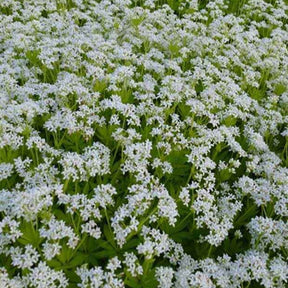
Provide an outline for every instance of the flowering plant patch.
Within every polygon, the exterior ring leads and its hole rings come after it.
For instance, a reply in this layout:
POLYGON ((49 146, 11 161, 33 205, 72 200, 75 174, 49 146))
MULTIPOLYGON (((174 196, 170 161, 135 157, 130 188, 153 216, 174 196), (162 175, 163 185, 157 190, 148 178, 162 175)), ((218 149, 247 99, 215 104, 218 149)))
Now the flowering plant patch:
POLYGON ((72 288, 120 287, 142 288, 197 288, 227 288, 288 287, 288 5, 287 0, 186 0, 0 0, 0 283, 1 288, 72 288))

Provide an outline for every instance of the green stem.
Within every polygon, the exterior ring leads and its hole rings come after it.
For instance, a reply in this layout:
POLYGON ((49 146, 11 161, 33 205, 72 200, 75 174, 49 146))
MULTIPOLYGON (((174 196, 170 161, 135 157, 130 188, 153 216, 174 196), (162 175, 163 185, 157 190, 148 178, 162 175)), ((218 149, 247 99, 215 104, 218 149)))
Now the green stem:
POLYGON ((113 160, 112 163, 114 163, 117 155, 118 149, 119 151, 120 143, 117 143, 117 145, 113 156, 113 160))
POLYGON ((191 167, 190 173, 186 183, 186 186, 190 181, 195 172, 195 165, 194 163, 191 167))
POLYGON ((112 236, 113 234, 111 227, 110 222, 108 215, 107 210, 107 209, 105 209, 105 215, 109 230, 111 234, 112 236))
POLYGON ((67 133, 67 131, 66 129, 62 137, 58 143, 59 147, 60 147, 67 133))
POLYGON ((63 187, 63 192, 65 192, 67 190, 69 182, 69 179, 66 179, 63 187))
POLYGON ((194 211, 192 209, 180 222, 175 228, 176 229, 180 227, 181 227, 181 226, 191 215, 191 213, 192 215, 194 211))
POLYGON ((84 235, 84 236, 77 246, 73 251, 72 254, 68 258, 67 262, 69 262, 77 252, 81 246, 82 246, 85 241, 87 237, 87 234, 84 235))
POLYGON ((74 230, 78 232, 77 226, 76 225, 72 214, 70 213, 69 212, 71 220, 74 228, 74 230))
POLYGON ((127 242, 135 235, 138 234, 142 227, 149 219, 158 209, 157 205, 145 218, 144 220, 143 220, 139 223, 137 231, 134 231, 130 233, 126 239, 126 243, 127 242))
POLYGON ((35 146, 35 150, 36 160, 37 166, 38 166, 40 162, 39 161, 38 150, 35 146))
POLYGON ((213 245, 210 244, 209 250, 207 256, 209 258, 211 254, 213 249, 213 245))

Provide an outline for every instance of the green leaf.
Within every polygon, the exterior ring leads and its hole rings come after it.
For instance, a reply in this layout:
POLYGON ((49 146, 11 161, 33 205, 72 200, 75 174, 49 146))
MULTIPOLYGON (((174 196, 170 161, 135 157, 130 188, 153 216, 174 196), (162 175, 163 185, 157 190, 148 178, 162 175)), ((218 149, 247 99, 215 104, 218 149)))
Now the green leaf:
MULTIPOLYGON (((155 273, 155 268, 151 269, 149 268, 142 278, 141 280, 142 286, 142 287, 149 288, 154 288, 158 287, 158 281, 156 280, 155 273)), ((145 270, 145 267, 144 268, 145 270)))
POLYGON ((112 232, 108 225, 104 225, 103 231, 106 238, 113 247, 116 248, 116 244, 113 233, 112 232))
POLYGON ((93 254, 89 253, 87 260, 88 263, 94 266, 98 266, 99 265, 99 261, 98 260, 93 254))
POLYGON ((107 85, 106 81, 105 80, 99 81, 101 80, 97 80, 94 85, 93 90, 96 92, 102 92, 106 89, 107 85))
POLYGON ((72 251, 74 251, 65 244, 62 245, 61 253, 57 256, 58 260, 60 260, 62 264, 66 263, 70 256, 72 251))
MULTIPOLYGON (((99 239, 98 238, 97 243, 96 245, 106 250, 114 250, 114 249, 109 242, 106 241, 101 239, 99 239)), ((96 248, 98 247, 93 247, 96 248)))
POLYGON ((69 288, 72 287, 70 288, 75 287, 80 287, 75 284, 80 282, 80 277, 76 274, 74 270, 67 270, 66 269, 65 274, 69 279, 69 288))
POLYGON ((101 259, 106 258, 113 257, 117 255, 117 252, 114 250, 105 250, 103 251, 102 251, 95 253, 92 254, 94 258, 95 257, 97 259, 101 259))
POLYGON ((25 245, 27 244, 31 244, 36 247, 40 245, 41 241, 40 235, 39 233, 34 227, 32 222, 28 222, 24 221, 23 223, 22 221, 20 228, 22 233, 23 233, 21 237, 17 240, 18 242, 25 245))
POLYGON ((89 182, 86 182, 85 186, 84 187, 83 192, 84 194, 88 194, 90 186, 89 188, 89 182))
POLYGON ((54 209, 53 212, 54 215, 56 216, 57 220, 62 220, 69 223, 70 221, 69 215, 67 212, 66 214, 60 209, 54 209))
POLYGON ((139 281, 133 278, 128 278, 130 279, 126 279, 125 282, 125 287, 137 288, 141 288, 143 287, 139 282, 139 281))
POLYGON ((71 261, 69 263, 69 267, 73 268, 74 267, 79 266, 84 263, 87 259, 87 255, 81 252, 77 252, 75 257, 73 257, 71 261))
POLYGON ((240 215, 236 220, 234 223, 234 228, 237 228, 246 224, 250 221, 250 219, 256 215, 258 211, 258 207, 254 204, 252 204, 243 214, 243 210, 240 215))
POLYGON ((229 180, 233 174, 228 171, 230 170, 226 169, 222 169, 224 170, 221 170, 219 174, 220 180, 222 182, 229 180))
POLYGON ((184 232, 179 232, 171 235, 171 238, 177 242, 181 243, 180 242, 182 241, 189 240, 194 240, 198 238, 199 237, 198 233, 194 232, 188 232, 182 231, 184 232))
POLYGON ((132 238, 134 239, 132 239, 126 243, 125 244, 122 249, 124 250, 128 250, 135 247, 141 242, 140 239, 132 238))
POLYGON ((62 263, 55 259, 51 259, 53 260, 47 261, 47 264, 50 265, 48 266, 53 268, 62 267, 62 263))

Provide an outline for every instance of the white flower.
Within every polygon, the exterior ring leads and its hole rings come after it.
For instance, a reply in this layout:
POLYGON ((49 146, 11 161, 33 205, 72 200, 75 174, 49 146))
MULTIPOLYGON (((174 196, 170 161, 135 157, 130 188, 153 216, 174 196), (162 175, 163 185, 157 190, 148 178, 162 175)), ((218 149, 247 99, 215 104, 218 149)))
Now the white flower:
POLYGON ((47 221, 43 227, 39 229, 40 235, 42 238, 46 238, 48 240, 59 240, 64 238, 68 238, 67 244, 72 249, 76 247, 79 240, 78 236, 76 235, 71 227, 67 226, 63 220, 56 220, 54 216, 51 219, 47 221))
POLYGON ((12 261, 12 264, 17 267, 23 269, 27 268, 31 268, 35 263, 37 263, 40 256, 36 249, 32 247, 33 246, 29 244, 25 246, 24 254, 23 251, 20 247, 11 247, 9 253, 11 257, 12 261))
POLYGON ((157 267, 156 272, 156 276, 159 283, 158 287, 164 288, 168 288, 172 287, 173 283, 172 279, 173 279, 174 272, 172 268, 170 267, 157 267))
POLYGON ((7 163, 1 163, 0 166, 0 181, 4 179, 6 179, 11 176, 12 172, 13 172, 13 166, 14 168, 13 164, 7 163))
POLYGON ((125 259, 123 262, 127 267, 128 270, 134 278, 135 277, 138 275, 142 275, 143 274, 143 270, 142 266, 138 263, 138 259, 136 255, 132 252, 131 253, 125 252, 124 255, 125 259))
POLYGON ((64 288, 68 286, 68 281, 65 276, 65 274, 61 271, 55 271, 50 268, 49 267, 45 262, 40 262, 37 267, 31 268, 31 272, 26 276, 24 278, 29 284, 30 285, 36 288, 42 288, 46 287, 57 288, 64 288))
POLYGON ((82 224, 82 232, 88 233, 91 236, 96 239, 99 239, 101 236, 101 231, 99 227, 97 227, 97 224, 92 220, 89 221, 89 222, 82 224))
POLYGON ((43 252, 47 260, 50 260, 60 253, 61 248, 62 246, 58 243, 50 243, 46 241, 47 242, 44 242, 42 246, 43 246, 43 252))

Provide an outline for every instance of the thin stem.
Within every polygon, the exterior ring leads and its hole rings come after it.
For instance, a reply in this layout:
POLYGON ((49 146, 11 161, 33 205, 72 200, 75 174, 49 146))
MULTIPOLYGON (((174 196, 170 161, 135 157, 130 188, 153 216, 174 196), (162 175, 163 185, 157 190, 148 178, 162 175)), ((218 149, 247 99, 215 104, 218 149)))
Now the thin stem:
POLYGON ((210 244, 209 250, 207 256, 209 258, 211 254, 213 249, 213 245, 210 244))
POLYGON ((87 234, 84 235, 84 236, 77 246, 73 251, 71 255, 70 256, 69 258, 68 256, 68 261, 66 262, 69 262, 73 257, 79 249, 83 244, 85 241, 87 237, 87 234))
POLYGON ((179 227, 192 215, 194 211, 192 209, 180 222, 175 228, 177 229, 179 227))
POLYGON ((132 237, 138 233, 139 233, 139 232, 142 227, 146 222, 158 209, 157 205, 147 216, 146 218, 139 223, 137 231, 131 232, 126 239, 126 242, 128 242, 132 237))

